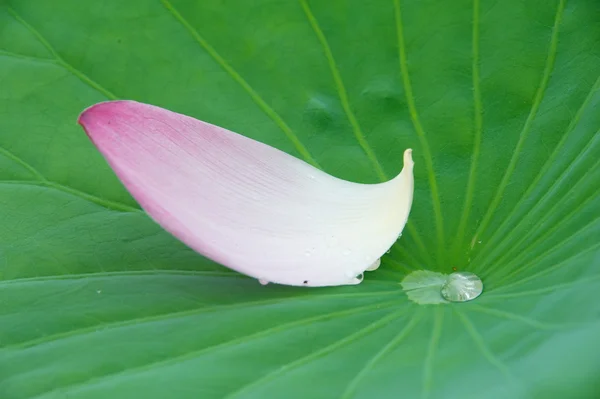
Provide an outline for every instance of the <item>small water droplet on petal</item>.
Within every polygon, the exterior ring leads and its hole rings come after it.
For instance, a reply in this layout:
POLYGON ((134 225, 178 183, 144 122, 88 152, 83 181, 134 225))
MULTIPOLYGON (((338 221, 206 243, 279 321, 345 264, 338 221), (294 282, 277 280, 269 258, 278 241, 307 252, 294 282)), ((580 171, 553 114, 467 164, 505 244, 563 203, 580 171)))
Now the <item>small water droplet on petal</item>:
POLYGON ((364 277, 364 273, 360 273, 357 277, 356 275, 356 279, 357 279, 361 282, 363 281, 364 277))
POLYGON ((365 270, 367 271, 373 271, 378 269, 381 263, 381 259, 378 259, 365 270))
POLYGON ((469 272, 457 272, 449 275, 446 281, 442 286, 441 290, 441 294, 443 298, 451 302, 464 302, 472 300, 478 297, 483 292, 483 281, 476 275, 469 272))
POLYGON ((269 282, 265 279, 260 279, 258 280, 261 285, 267 285, 269 282))

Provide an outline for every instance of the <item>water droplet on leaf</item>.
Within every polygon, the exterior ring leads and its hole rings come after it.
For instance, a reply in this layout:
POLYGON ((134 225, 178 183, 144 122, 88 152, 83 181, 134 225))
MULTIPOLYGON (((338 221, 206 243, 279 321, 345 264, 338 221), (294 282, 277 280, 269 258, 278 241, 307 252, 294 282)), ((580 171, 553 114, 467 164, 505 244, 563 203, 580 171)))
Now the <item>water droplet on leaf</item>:
POLYGON ((464 302, 472 300, 478 297, 483 292, 483 282, 478 276, 473 273, 467 272, 457 272, 449 275, 446 281, 441 288, 441 294, 443 298, 451 302, 464 302))

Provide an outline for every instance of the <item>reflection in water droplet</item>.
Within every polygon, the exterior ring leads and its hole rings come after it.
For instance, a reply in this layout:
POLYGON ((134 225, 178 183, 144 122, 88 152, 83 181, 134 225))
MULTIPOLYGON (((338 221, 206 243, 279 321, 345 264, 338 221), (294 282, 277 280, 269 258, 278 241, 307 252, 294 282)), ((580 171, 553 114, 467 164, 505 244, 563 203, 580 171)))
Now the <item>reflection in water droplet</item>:
POLYGON ((267 285, 269 282, 265 279, 260 279, 258 280, 261 285, 267 285))
POLYGON ((357 276, 356 275, 356 279, 357 279, 361 282, 362 282, 364 278, 364 274, 362 273, 360 274, 357 276))
POLYGON ((483 281, 476 275, 469 272, 457 272, 449 275, 446 281, 441 288, 441 294, 444 299, 453 302, 464 302, 472 300, 478 297, 483 292, 483 281))

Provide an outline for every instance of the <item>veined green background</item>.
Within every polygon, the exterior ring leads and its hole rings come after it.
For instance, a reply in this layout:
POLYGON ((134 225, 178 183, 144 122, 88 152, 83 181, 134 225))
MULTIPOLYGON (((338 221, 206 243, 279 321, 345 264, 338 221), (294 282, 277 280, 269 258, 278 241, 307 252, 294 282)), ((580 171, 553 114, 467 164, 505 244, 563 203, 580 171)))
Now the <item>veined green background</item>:
POLYGON ((595 0, 376 0, 295 1, 194 0, 0 0, 0 399, 65 398, 487 398, 597 398, 600 391, 600 300, 599 197, 600 167, 600 4, 595 0), (409 225, 378 271, 368 274, 360 286, 317 289, 264 286, 203 259, 167 234, 142 213, 76 123, 77 115, 90 104, 116 98, 139 100, 205 120, 269 144, 314 163, 335 176, 359 182, 380 182, 400 172, 403 149, 414 148, 416 189, 409 225), (454 268, 478 273, 485 280, 485 294, 471 303, 431 306, 411 304, 398 284, 407 273, 418 268, 449 273, 454 268))

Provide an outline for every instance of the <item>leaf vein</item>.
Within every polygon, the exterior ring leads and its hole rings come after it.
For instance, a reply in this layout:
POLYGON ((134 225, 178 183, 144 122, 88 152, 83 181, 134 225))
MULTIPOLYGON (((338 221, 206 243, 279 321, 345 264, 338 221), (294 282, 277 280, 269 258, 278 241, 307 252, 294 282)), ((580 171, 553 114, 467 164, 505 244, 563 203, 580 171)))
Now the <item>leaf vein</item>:
POLYGON ((478 305, 471 304, 468 309, 477 312, 486 314, 510 321, 518 321, 523 323, 531 327, 541 330, 553 330, 565 328, 565 326, 561 325, 557 325, 545 322, 543 322, 524 316, 510 312, 500 310, 482 306, 478 305))
POLYGON ((474 196, 477 169, 480 153, 483 128, 483 106, 482 102, 479 66, 480 61, 479 48, 480 0, 473 0, 473 7, 472 49, 472 80, 473 92, 475 133, 474 138, 473 151, 466 189, 465 201, 462 214, 460 218, 455 249, 455 254, 460 250, 464 241, 466 226, 469 219, 471 209, 474 196))
POLYGON ((44 36, 30 24, 11 7, 7 7, 7 9, 14 19, 23 25, 52 55, 56 59, 57 63, 83 82, 108 98, 115 101, 118 98, 114 94, 90 78, 80 70, 65 61, 44 36))
POLYGON ((508 276, 503 279, 497 283, 498 287, 490 289, 488 292, 494 292, 498 290, 513 288, 520 285, 530 281, 535 280, 563 267, 568 263, 573 260, 593 252, 600 248, 600 243, 595 244, 582 252, 578 252, 571 256, 551 266, 529 276, 520 279, 510 284, 502 285, 510 277, 508 276))
POLYGON ((28 56, 23 54, 14 53, 9 51, 3 50, 0 49, 0 56, 4 57, 13 58, 21 60, 29 61, 37 63, 44 63, 48 64, 48 63, 56 65, 57 61, 54 59, 39 57, 28 56))
POLYGON ((176 9, 169 0, 160 0, 166 9, 188 32, 192 37, 215 61, 225 72, 247 92, 250 97, 265 114, 272 119, 275 124, 281 129, 307 163, 319 168, 321 167, 312 156, 296 134, 292 130, 284 121, 275 110, 268 105, 262 98, 250 85, 208 42, 176 9))
POLYGON ((511 158, 501 181, 492 200, 479 225, 473 238, 471 247, 484 233, 487 229, 493 215, 501 201, 504 191, 508 185, 514 171, 525 141, 529 134, 544 96, 554 68, 558 45, 559 28, 562 18, 565 2, 565 0, 559 0, 547 55, 546 60, 539 87, 536 92, 532 106, 520 134, 511 158))
POLYGON ((411 318, 410 322, 399 332, 397 336, 393 339, 371 358, 349 383, 345 390, 341 395, 341 399, 347 399, 351 398, 366 375, 374 368, 376 364, 388 354, 404 340, 416 326, 420 321, 423 314, 419 312, 411 318))
MULTIPOLYGON (((472 263, 476 263, 481 258, 488 255, 491 247, 497 249, 491 253, 498 252, 497 248, 501 246, 509 237, 508 233, 502 237, 496 245, 496 238, 509 221, 513 218, 520 206, 530 197, 531 193, 544 174, 556 158, 559 152, 558 150, 567 139, 568 133, 566 132, 563 136, 560 143, 555 147, 554 152, 547 160, 545 166, 541 169, 533 183, 529 187, 500 226, 494 230, 494 234, 487 241, 486 245, 475 258, 472 263)), ((542 198, 536 201, 525 217, 520 219, 518 223, 512 228, 512 231, 516 230, 521 224, 533 214, 533 210, 537 208, 552 192, 565 178, 568 172, 572 170, 576 162, 580 162, 585 157, 585 153, 595 144, 594 141, 598 139, 600 132, 598 130, 590 139, 577 155, 574 159, 577 160, 570 163, 568 167, 559 175, 546 190, 542 198)), ((597 83, 600 83, 600 78, 598 78, 597 83)))
POLYGON ((394 0, 395 16, 401 78, 403 82, 410 116, 415 130, 421 145, 426 165, 436 223, 436 231, 438 242, 438 250, 441 260, 445 245, 443 216, 441 209, 441 202, 434 170, 432 156, 428 141, 420 120, 416 107, 416 103, 409 74, 404 35, 400 4, 400 0, 394 0))
MULTIPOLYGON (((600 219, 600 217, 595 217, 580 230, 575 234, 569 235, 554 246, 539 255, 537 255, 528 262, 539 262, 553 253, 562 249, 565 244, 571 241, 578 239, 580 234, 585 233, 590 227, 594 226, 600 219)), ((527 253, 526 249, 545 239, 557 230, 558 226, 556 226, 529 245, 525 250, 520 252, 520 256, 514 258, 512 262, 505 266, 506 270, 510 270, 509 266, 522 262, 522 259, 527 253)), ((523 263, 522 266, 509 273, 505 273, 504 277, 498 284, 518 275, 524 271, 528 263, 523 263)), ((568 216, 574 214, 579 210, 580 206, 568 216)), ((593 195, 590 199, 596 199, 593 195)), ((587 200, 582 206, 587 204, 587 200)))
POLYGON ((222 399, 229 399, 240 396, 241 394, 271 381, 278 376, 291 370, 322 358, 333 351, 342 347, 352 344, 369 333, 378 330, 386 324, 407 312, 408 308, 403 310, 391 313, 340 340, 326 346, 306 356, 284 365, 260 378, 235 390, 222 399))
POLYGON ((463 324, 466 330, 481 353, 487 360, 492 365, 498 369, 504 376, 510 384, 514 384, 515 378, 512 374, 509 369, 489 348, 486 343, 473 324, 465 314, 453 306, 453 310, 457 315, 463 324))
MULTIPOLYGON (((102 333, 141 324, 147 324, 195 316, 216 311, 222 311, 243 309, 247 307, 275 305, 305 300, 324 299, 344 297, 344 295, 330 294, 332 295, 324 295, 300 297, 279 298, 230 304, 231 305, 219 305, 166 313, 162 314, 142 317, 136 317, 128 320, 113 322, 101 323, 88 327, 75 329, 70 331, 50 335, 22 342, 9 346, 4 347, 3 349, 19 349, 38 348, 46 344, 76 338, 90 334, 98 333, 102 333)), ((382 295, 386 294, 379 292, 373 292, 361 296, 382 295)), ((391 301, 388 303, 395 303, 398 301, 391 301)))
MULTIPOLYGON (((541 226, 556 213, 557 209, 560 209, 564 200, 568 199, 572 192, 578 192, 588 184, 585 178, 588 173, 596 170, 600 164, 600 158, 594 165, 594 166, 578 180, 562 198, 558 198, 553 206, 541 217, 534 218, 535 214, 533 211, 541 205, 546 198, 552 193, 552 189, 547 192, 544 196, 519 223, 513 230, 522 225, 526 221, 533 219, 535 220, 534 226, 541 226)), ((502 264, 503 260, 510 258, 515 251, 519 251, 518 259, 524 256, 527 252, 520 247, 530 237, 540 230, 536 228, 527 228, 525 232, 516 243, 511 244, 508 236, 497 245, 497 251, 492 252, 492 254, 498 253, 501 255, 494 261, 489 260, 491 256, 486 259, 490 266, 487 271, 488 273, 499 268, 502 264)), ((582 199, 581 203, 562 218, 551 227, 545 226, 546 232, 540 237, 536 239, 525 248, 528 248, 548 237, 562 227, 564 223, 571 220, 574 215, 587 206, 589 202, 596 200, 600 190, 596 190, 594 193, 585 199, 582 199)), ((553 187, 556 186, 557 182, 563 181, 568 169, 566 169, 561 177, 554 182, 553 187)), ((574 183, 571 180, 570 184, 574 183)))
POLYGON ((379 304, 365 306, 322 314, 285 323, 242 337, 230 340, 217 344, 213 344, 207 347, 189 352, 183 355, 170 356, 165 359, 126 369, 122 371, 112 373, 78 382, 65 385, 35 396, 28 399, 39 398, 56 393, 67 393, 84 387, 87 389, 112 379, 126 375, 138 374, 150 369, 164 367, 168 366, 177 362, 184 361, 196 358, 207 353, 249 342, 272 334, 276 334, 287 330, 299 327, 312 323, 329 319, 348 316, 364 312, 374 308, 380 308, 383 306, 391 306, 398 301, 394 301, 386 304, 377 303, 379 304))
POLYGON ((590 284, 594 283, 595 284, 597 280, 600 280, 600 274, 595 276, 587 277, 582 279, 571 281, 567 283, 556 284, 547 286, 543 288, 516 292, 503 294, 489 294, 481 299, 490 300, 513 298, 517 298, 521 297, 538 295, 552 292, 574 287, 575 286, 590 284))
POLYGON ((433 375, 434 361, 438 344, 441 338, 443 321, 443 312, 440 307, 436 307, 434 311, 434 315, 433 328, 423 368, 423 376, 422 399, 426 399, 430 396, 433 384, 433 375))
POLYGON ((307 0, 300 0, 301 5, 312 29, 317 37, 329 65, 342 106, 353 129, 355 137, 361 147, 373 165, 380 180, 384 181, 388 179, 379 162, 373 150, 368 143, 350 104, 346 89, 336 62, 331 49, 325 36, 319 25, 317 20, 311 10, 307 0))
POLYGON ((113 210, 122 212, 143 213, 143 211, 137 208, 118 202, 109 200, 90 194, 84 192, 65 185, 44 179, 39 181, 24 181, 12 180, 0 181, 0 185, 34 186, 43 187, 57 190, 80 198, 87 201, 103 207, 109 210, 113 210))

